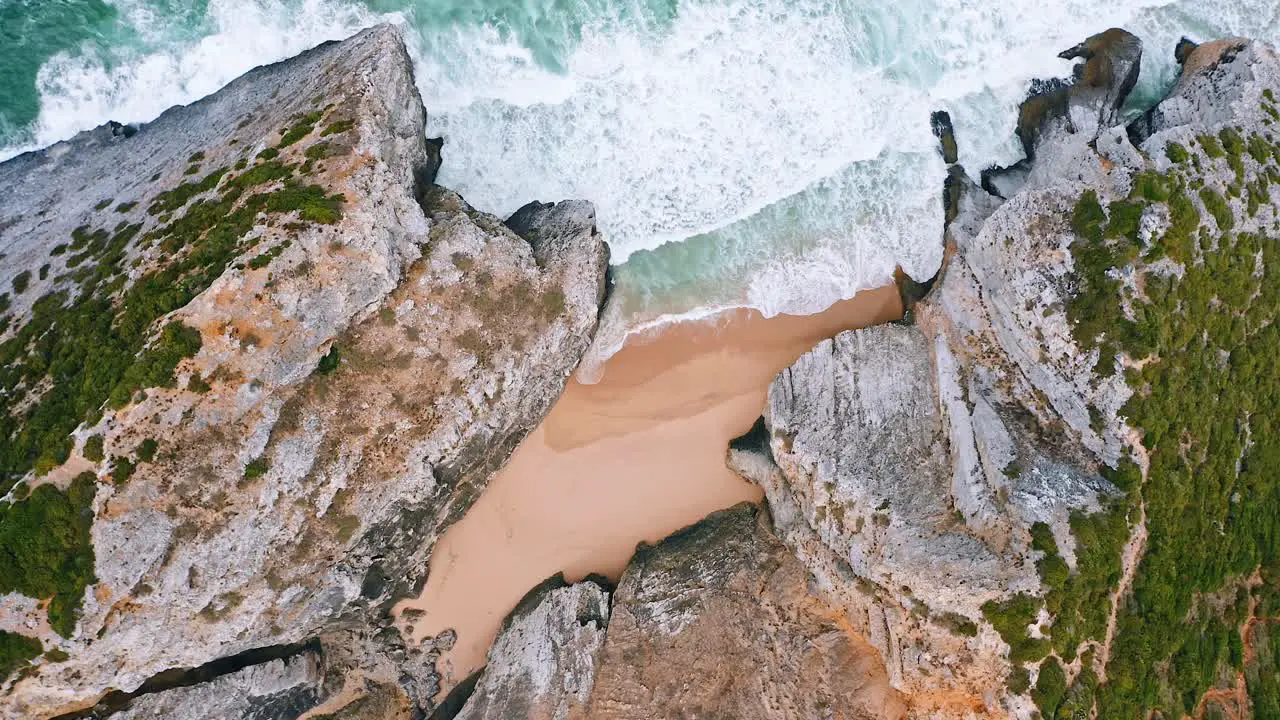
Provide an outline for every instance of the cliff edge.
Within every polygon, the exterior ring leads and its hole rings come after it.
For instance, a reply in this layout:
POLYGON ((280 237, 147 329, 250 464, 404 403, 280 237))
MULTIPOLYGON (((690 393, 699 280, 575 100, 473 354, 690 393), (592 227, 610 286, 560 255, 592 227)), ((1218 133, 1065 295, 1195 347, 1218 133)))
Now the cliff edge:
POLYGON ((437 692, 434 645, 405 644, 386 611, 423 581, 434 540, 467 509, 520 440, 542 420, 592 338, 605 290, 607 255, 588 202, 533 204, 504 224, 433 183, 440 147, 425 140, 425 116, 399 32, 384 25, 247 74, 214 95, 138 128, 110 125, 0 165, 0 399, 5 474, 0 489, 0 634, 6 674, 0 716, 100 716, 131 707, 138 716, 173 708, 177 692, 193 697, 179 717, 270 716, 287 706, 294 715, 339 695, 380 703, 380 718, 430 712, 437 692), (183 686, 215 678, 240 696, 223 706, 183 686))
POLYGON ((1274 315, 1280 296, 1280 207, 1270 186, 1280 179, 1280 63, 1271 47, 1241 39, 1178 47, 1184 71, 1167 99, 1126 127, 1120 113, 1143 51, 1137 38, 1114 28, 1063 54, 1084 59, 1071 80, 1035 83, 1018 122, 1028 159, 1014 167, 983 172, 983 190, 955 165, 949 179, 948 263, 929 295, 911 310, 912 323, 848 332, 818 346, 773 382, 760 431, 731 448, 730 465, 765 489, 776 530, 879 653, 915 717, 1094 717, 1269 716, 1277 702, 1276 661, 1266 627, 1276 617, 1279 496, 1270 436, 1276 385, 1274 315))

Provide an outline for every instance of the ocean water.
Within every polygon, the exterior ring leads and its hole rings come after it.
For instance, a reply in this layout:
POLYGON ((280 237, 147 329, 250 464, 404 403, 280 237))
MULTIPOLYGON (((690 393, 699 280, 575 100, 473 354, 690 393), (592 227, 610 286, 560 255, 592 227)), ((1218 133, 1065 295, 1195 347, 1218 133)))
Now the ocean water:
POLYGON ((1012 132, 1017 107, 1032 77, 1064 75, 1071 66, 1055 54, 1093 33, 1120 24, 1145 40, 1144 74, 1133 103, 1156 98, 1174 79, 1173 46, 1184 33, 1198 40, 1233 34, 1280 40, 1280 11, 1271 0, 1059 0, 558 0, 0 0, 0 159, 68 137, 105 121, 146 122, 168 107, 204 96, 255 65, 271 62, 382 21, 403 26, 430 118, 429 132, 446 138, 441 180, 481 209, 504 215, 528 201, 581 197, 593 201, 613 252, 619 311, 634 328, 735 306, 753 306, 767 314, 811 312, 889 278, 897 265, 916 278, 928 278, 940 264, 940 185, 944 173, 927 120, 932 109, 951 111, 965 164, 973 171, 1020 157, 1012 132))

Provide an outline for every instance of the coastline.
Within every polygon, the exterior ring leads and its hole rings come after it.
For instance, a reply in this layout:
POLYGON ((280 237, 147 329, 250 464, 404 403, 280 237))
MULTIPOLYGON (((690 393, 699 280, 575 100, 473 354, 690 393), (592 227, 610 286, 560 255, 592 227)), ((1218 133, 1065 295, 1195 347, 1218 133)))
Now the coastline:
POLYGON ((676 323, 632 338, 608 362, 602 382, 586 386, 573 378, 543 423, 525 440, 469 512, 442 537, 433 551, 428 580, 419 597, 401 602, 394 609, 402 628, 420 642, 449 629, 457 631, 457 644, 439 660, 443 693, 484 665, 487 651, 506 616, 530 588, 561 571, 571 583, 595 573, 617 581, 639 542, 655 542, 717 510, 743 502, 760 502, 763 493, 725 467, 724 455, 730 440, 748 431, 762 411, 769 381, 819 341, 843 331, 896 320, 904 314, 897 284, 864 291, 813 315, 769 317, 745 308, 726 311, 702 321, 676 323))

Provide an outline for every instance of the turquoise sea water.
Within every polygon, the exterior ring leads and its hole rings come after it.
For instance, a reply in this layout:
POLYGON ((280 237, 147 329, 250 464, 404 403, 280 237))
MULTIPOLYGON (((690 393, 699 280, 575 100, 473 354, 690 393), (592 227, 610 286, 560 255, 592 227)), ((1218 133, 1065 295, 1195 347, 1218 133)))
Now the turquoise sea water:
POLYGON ((751 305, 769 313, 811 311, 888 278, 896 264, 919 278, 931 275, 940 260, 939 189, 943 172, 928 126, 928 111, 947 108, 955 120, 965 163, 973 170, 1019 157, 1012 135, 1015 110, 1031 78, 1069 72, 1056 53, 1094 32, 1121 24, 1143 37, 1147 51, 1137 99, 1155 97, 1174 78, 1172 47, 1183 33, 1202 40, 1230 33, 1280 40, 1280 10, 1269 1, 1043 0, 69 0, 0 0, 0 158, 53 142, 106 121, 145 122, 170 106, 206 95, 255 65, 288 57, 323 40, 338 39, 379 21, 403 25, 430 117, 430 133, 447 138, 441 181, 483 209, 503 215, 531 199, 590 198, 613 248, 621 302, 636 325, 732 305, 751 305))

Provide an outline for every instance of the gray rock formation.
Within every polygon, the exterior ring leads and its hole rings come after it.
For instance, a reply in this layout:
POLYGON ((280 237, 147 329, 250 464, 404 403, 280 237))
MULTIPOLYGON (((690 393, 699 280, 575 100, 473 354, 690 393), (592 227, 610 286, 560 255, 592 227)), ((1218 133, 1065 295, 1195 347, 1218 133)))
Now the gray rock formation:
POLYGON ((1140 71, 1142 44, 1137 37, 1119 28, 1112 28, 1060 53, 1059 57, 1069 60, 1081 59, 1085 62, 1075 65, 1071 82, 1054 81, 1042 82, 1033 87, 1032 94, 1022 105, 1017 126, 1017 133, 1029 158, 1035 160, 1044 141, 1064 135, 1084 136, 1086 142, 1093 140, 1102 132, 1118 124, 1121 110, 1125 100, 1136 84, 1140 71))
MULTIPOLYGON (((917 717, 1033 716, 1037 711, 1029 696, 1009 691, 1005 642, 984 619, 983 602, 1044 593, 1029 532, 1033 523, 1047 523, 1064 562, 1075 569, 1078 549, 1068 520, 1072 511, 1093 512, 1116 490, 1099 473, 1127 456, 1146 467, 1139 434, 1119 414, 1131 394, 1123 371, 1143 359, 1107 355, 1077 342, 1065 309, 1077 290, 1071 217, 1084 191, 1093 191, 1102 207, 1130 198, 1141 172, 1165 172, 1187 158, 1174 147, 1190 148, 1230 127, 1242 139, 1269 136, 1280 64, 1270 47, 1234 40, 1187 48, 1183 74, 1170 96, 1133 128, 1116 127, 1119 109, 1135 76, 1141 46, 1121 31, 1109 31, 1068 52, 1089 58, 1072 84, 1027 101, 1023 139, 1034 158, 998 196, 982 191, 961 172, 949 176, 948 263, 930 295, 911 310, 913 324, 847 332, 818 346, 772 382, 762 425, 730 448, 729 465, 764 488, 777 532, 813 575, 824 597, 847 612, 855 628, 880 651, 892 681, 917 717)), ((1235 148, 1217 159, 1196 158, 1194 188, 1226 198, 1235 232, 1265 234, 1278 220, 1270 202, 1246 204, 1239 185, 1269 173, 1270 154, 1235 148)), ((1130 534, 1112 602, 1122 602, 1147 535, 1137 508, 1127 516, 1130 534)), ((1139 241, 1150 246, 1172 222, 1157 203, 1140 217, 1139 241)), ((1110 629, 1072 649, 1071 657, 1110 643, 1110 629)), ((1052 632, 1054 618, 1045 613, 1032 624, 1031 636, 1052 632)), ((1200 217, 1216 223, 1201 193, 1188 193, 1200 217)), ((1182 267, 1167 259, 1153 266, 1177 275, 1182 267)))
POLYGON ((64 464, 25 481, 63 486, 83 469, 99 476, 92 534, 96 581, 84 593, 82 614, 71 636, 61 639, 43 620, 43 611, 14 593, 4 599, 3 630, 32 634, 69 654, 66 662, 35 661, 0 698, 0 716, 40 717, 90 705, 111 688, 132 691, 153 675, 258 648, 322 639, 326 692, 337 692, 349 671, 365 701, 429 710, 437 688, 432 647, 404 646, 385 611, 423 579, 435 538, 464 513, 521 439, 541 421, 590 342, 604 295, 607 254, 588 203, 537 204, 518 213, 511 228, 430 182, 438 161, 437 145, 426 143, 422 107, 398 31, 382 26, 245 75, 218 93, 129 133, 101 129, 0 165, 0 281, 7 287, 22 271, 31 271, 30 288, 12 298, 8 339, 34 317, 35 299, 89 283, 71 267, 79 237, 101 228, 121 245, 109 269, 122 279, 92 289, 108 300, 220 242, 232 243, 226 259, 180 277, 195 295, 155 323, 178 321, 199 332, 199 351, 176 366, 172 383, 134 393, 76 432, 76 448, 64 464), (86 438, 101 435, 107 461, 85 456, 86 438), (132 457, 138 468, 125 483, 117 460, 132 457))
POLYGON ((742 505, 713 515, 654 546, 641 546, 615 592, 612 612, 586 717, 637 720, 662 717, 807 718, 901 718, 903 705, 887 683, 874 652, 850 631, 841 614, 811 595, 805 570, 769 529, 767 517, 754 506, 742 505))
POLYGON ((1131 126, 1131 133, 1141 141, 1157 133, 1182 126, 1214 127, 1244 119, 1254 119, 1261 124, 1262 91, 1278 84, 1276 55, 1274 48, 1239 38, 1230 38, 1202 44, 1189 49, 1184 48, 1183 70, 1171 94, 1131 126))
POLYGON ((890 686, 874 651, 852 633, 842 613, 814 597, 806 570, 771 532, 765 512, 747 503, 715 514, 653 546, 641 545, 612 596, 593 581, 566 587, 557 576, 530 593, 510 616, 489 654, 489 662, 458 719, 626 719, 729 717, 744 719, 895 718, 904 716, 904 704, 890 686))
POLYGON ((1121 29, 1112 28, 1060 53, 1059 58, 1085 60, 1074 67, 1072 79, 1034 80, 1029 95, 1020 108, 1016 131, 1027 158, 1008 168, 992 168, 982 172, 982 185, 987 191, 1002 198, 1012 198, 1026 183, 1045 184, 1063 176, 1054 173, 1077 160, 1082 147, 1089 147, 1099 136, 1119 123, 1124 102, 1135 85, 1140 71, 1142 44, 1138 38, 1121 29))
POLYGON ((149 720, 153 718, 182 718, 186 720, 224 720, 230 718, 245 720, 281 720, 285 718, 296 718, 317 704, 322 692, 321 660, 316 653, 306 652, 286 659, 279 659, 247 667, 236 672, 220 676, 208 682, 141 696, 125 709, 111 716, 115 720, 149 720))
POLYGON ((569 586, 557 575, 530 592, 510 615, 489 653, 489 661, 470 697, 454 720, 516 720, 520 718, 559 720, 581 716, 594 685, 597 657, 604 643, 610 615, 610 594, 599 583, 588 581, 569 586))
POLYGON ((854 628, 879 650, 894 686, 905 693, 917 715, 959 713, 985 704, 984 697, 1001 686, 1005 672, 1003 640, 983 623, 980 607, 986 602, 1040 589, 1027 528, 1040 520, 1063 527, 1072 508, 1093 506, 1103 481, 1059 461, 1010 418, 1016 411, 971 377, 984 369, 949 353, 945 340, 909 326, 891 325, 844 333, 817 346, 772 383, 764 419, 768 433, 740 440, 730 452, 729 465, 764 488, 778 533, 816 579, 825 596, 846 610, 854 628), (1021 464, 1027 469, 1014 478, 1006 469, 1021 464))

